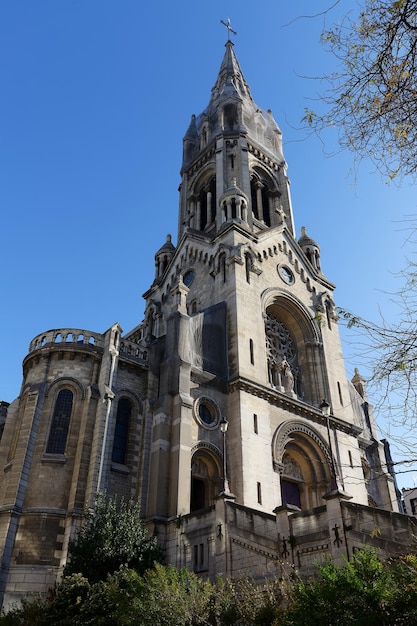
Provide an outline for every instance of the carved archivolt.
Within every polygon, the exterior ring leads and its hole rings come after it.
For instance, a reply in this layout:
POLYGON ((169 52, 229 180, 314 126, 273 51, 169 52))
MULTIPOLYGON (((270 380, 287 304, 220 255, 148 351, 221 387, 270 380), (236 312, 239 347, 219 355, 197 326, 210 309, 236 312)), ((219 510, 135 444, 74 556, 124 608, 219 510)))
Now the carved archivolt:
POLYGON ((267 288, 262 294, 262 306, 264 311, 270 312, 270 307, 278 307, 292 317, 302 333, 305 341, 316 343, 321 343, 321 336, 319 327, 314 323, 309 310, 294 296, 288 293, 284 293, 276 288, 267 288))
POLYGON ((274 466, 278 468, 282 471, 283 466, 283 458, 287 444, 290 442, 293 437, 294 433, 301 433, 312 440, 322 452, 329 466, 331 465, 331 459, 328 445, 323 439, 318 432, 306 423, 299 421, 288 421, 277 428, 274 434, 272 442, 272 451, 274 466))
POLYGON ((222 454, 220 450, 214 445, 208 442, 200 441, 192 447, 191 451, 192 465, 192 471, 200 469, 201 457, 206 457, 207 460, 211 462, 212 466, 219 476, 221 474, 222 460, 222 454))
POLYGON ((208 442, 200 441, 194 445, 191 449, 191 453, 192 457, 196 452, 206 451, 210 453, 215 457, 218 462, 222 459, 222 454, 218 447, 208 442))
POLYGON ((77 396, 83 401, 85 397, 85 390, 82 384, 76 379, 72 377, 62 377, 64 378, 59 378, 53 381, 48 387, 45 395, 47 396, 57 387, 61 388, 65 387, 72 388, 77 396))

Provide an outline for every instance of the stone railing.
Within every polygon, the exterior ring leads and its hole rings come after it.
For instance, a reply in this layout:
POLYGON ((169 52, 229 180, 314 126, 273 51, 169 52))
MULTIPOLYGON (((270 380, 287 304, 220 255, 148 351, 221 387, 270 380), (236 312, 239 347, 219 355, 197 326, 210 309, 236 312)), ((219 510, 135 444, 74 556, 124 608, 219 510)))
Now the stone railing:
POLYGON ((146 367, 149 367, 149 354, 148 350, 137 344, 129 341, 121 337, 119 348, 119 358, 130 360, 137 362, 139 362, 146 367))
POLYGON ((36 336, 31 342, 29 348, 30 353, 46 346, 50 347, 52 344, 63 345, 76 345, 80 346, 85 345, 101 348, 103 347, 103 335, 89 331, 71 328, 64 328, 60 329, 55 329, 47 331, 36 336))

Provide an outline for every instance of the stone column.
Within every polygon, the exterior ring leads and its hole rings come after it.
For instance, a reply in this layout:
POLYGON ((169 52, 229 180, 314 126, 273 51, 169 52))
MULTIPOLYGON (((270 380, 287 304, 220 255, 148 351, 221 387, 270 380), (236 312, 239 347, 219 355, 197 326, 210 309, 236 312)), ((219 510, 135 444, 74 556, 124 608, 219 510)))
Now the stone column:
POLYGON ((211 224, 213 220, 212 209, 212 195, 211 191, 208 191, 207 194, 207 223, 210 224, 211 224))
POLYGON ((196 218, 196 222, 194 226, 196 229, 200 229, 201 227, 201 203, 199 199, 198 198, 196 205, 197 209, 196 210, 197 213, 196 218))

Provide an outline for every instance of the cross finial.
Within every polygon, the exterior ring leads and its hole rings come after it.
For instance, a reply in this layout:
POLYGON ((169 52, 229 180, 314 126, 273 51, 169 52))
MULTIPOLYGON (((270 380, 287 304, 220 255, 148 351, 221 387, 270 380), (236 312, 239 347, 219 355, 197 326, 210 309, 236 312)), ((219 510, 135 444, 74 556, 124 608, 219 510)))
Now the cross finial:
POLYGON ((227 18, 227 22, 223 21, 225 20, 220 20, 221 23, 227 28, 228 34, 228 41, 230 41, 230 33, 231 31, 234 35, 238 35, 236 31, 232 29, 231 24, 230 18, 227 18))

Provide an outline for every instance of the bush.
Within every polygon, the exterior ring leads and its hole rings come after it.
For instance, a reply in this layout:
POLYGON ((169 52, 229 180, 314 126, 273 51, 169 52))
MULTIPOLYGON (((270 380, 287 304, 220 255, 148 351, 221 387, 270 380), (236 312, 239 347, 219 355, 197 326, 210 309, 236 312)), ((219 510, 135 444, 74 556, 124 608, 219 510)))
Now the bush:
POLYGON ((395 561, 382 562, 374 549, 365 548, 354 553, 350 561, 342 566, 337 566, 330 560, 320 567, 316 580, 298 582, 291 591, 289 606, 282 621, 283 626, 297 626, 301 624, 312 626, 383 626, 406 625, 411 626, 417 624, 417 570, 415 557, 408 557, 395 561))
POLYGON ((138 504, 133 501, 126 502, 122 500, 118 505, 114 499, 108 499, 102 494, 97 497, 94 510, 86 513, 86 522, 80 530, 76 538, 69 543, 69 559, 64 571, 64 577, 80 572, 91 584, 106 579, 107 575, 117 571, 122 566, 126 566, 140 573, 153 566, 154 562, 163 560, 158 549, 156 540, 148 538, 140 517, 140 509, 138 504))

